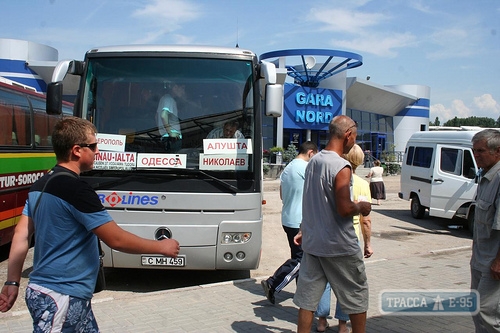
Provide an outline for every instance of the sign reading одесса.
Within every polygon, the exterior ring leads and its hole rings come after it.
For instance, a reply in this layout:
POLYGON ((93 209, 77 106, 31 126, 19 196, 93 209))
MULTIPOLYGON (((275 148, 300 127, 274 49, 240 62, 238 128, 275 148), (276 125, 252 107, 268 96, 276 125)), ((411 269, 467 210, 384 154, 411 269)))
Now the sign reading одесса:
POLYGON ((186 154, 172 154, 152 153, 148 154, 144 153, 137 154, 137 168, 186 168, 186 164, 187 160, 186 154))

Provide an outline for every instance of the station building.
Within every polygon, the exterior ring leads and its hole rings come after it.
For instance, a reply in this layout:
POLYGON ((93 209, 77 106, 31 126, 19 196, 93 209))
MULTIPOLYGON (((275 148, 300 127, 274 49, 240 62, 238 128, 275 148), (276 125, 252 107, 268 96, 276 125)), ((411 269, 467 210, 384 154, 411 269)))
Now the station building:
MULTIPOLYGON (((279 75, 284 86, 284 109, 283 116, 275 119, 264 117, 263 132, 264 148, 268 149, 274 146, 286 148, 293 143, 297 148, 303 141, 312 140, 322 149, 328 141, 328 124, 333 117, 342 114, 347 115, 357 122, 358 132, 357 142, 367 153, 378 159, 384 159, 385 154, 391 153, 399 162, 409 137, 415 132, 428 130, 430 98, 430 87, 422 85, 382 85, 371 81, 369 77, 363 78, 348 76, 357 67, 362 66, 362 55, 335 50, 315 49, 293 49, 269 52, 260 56, 260 60, 272 62, 277 66, 279 75)), ((46 92, 47 83, 51 81, 52 73, 58 61, 58 51, 46 45, 15 39, 0 39, 0 77, 41 92, 46 92)), ((64 82, 65 91, 76 91, 78 82, 71 76, 67 76, 64 82)))
POLYGON ((363 78, 347 76, 353 69, 362 65, 362 57, 358 54, 334 50, 314 49, 294 49, 269 52, 260 56, 260 60, 273 62, 281 73, 286 73, 284 92, 284 112, 282 117, 271 120, 266 118, 263 131, 265 147, 279 146, 285 148, 291 143, 298 147, 303 141, 312 140, 322 149, 328 141, 328 125, 331 119, 338 115, 347 115, 357 122, 358 133, 357 142, 366 153, 378 159, 382 159, 390 153, 400 163, 408 139, 414 132, 428 130, 430 106, 430 87, 422 85, 382 85, 371 81, 369 77, 363 78))
MULTIPOLYGON (((53 71, 58 62, 58 52, 56 49, 46 45, 24 40, 10 39, 0 38, 0 79, 21 87, 39 92, 45 93, 47 88, 47 83, 51 82, 53 71)), ((76 92, 78 88, 78 78, 69 74, 64 80, 65 91, 71 91, 76 92)))

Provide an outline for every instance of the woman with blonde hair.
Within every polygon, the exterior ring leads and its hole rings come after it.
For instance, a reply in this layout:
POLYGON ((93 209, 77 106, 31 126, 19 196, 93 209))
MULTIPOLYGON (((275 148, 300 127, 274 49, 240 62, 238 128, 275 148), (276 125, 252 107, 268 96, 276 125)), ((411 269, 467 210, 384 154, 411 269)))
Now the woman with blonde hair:
MULTIPOLYGON (((353 184, 352 193, 354 202, 365 201, 369 201, 371 193, 370 191, 370 187, 367 181, 363 179, 356 174, 356 170, 359 165, 363 164, 365 155, 363 151, 359 145, 355 144, 348 153, 344 155, 345 159, 350 162, 353 170, 353 184)), ((363 234, 364 246, 364 252, 365 258, 370 257, 373 252, 371 248, 370 241, 371 219, 369 215, 367 216, 358 215, 353 217, 353 222, 356 234, 360 240, 360 234, 363 234), (363 225, 359 225, 361 221, 363 225)))

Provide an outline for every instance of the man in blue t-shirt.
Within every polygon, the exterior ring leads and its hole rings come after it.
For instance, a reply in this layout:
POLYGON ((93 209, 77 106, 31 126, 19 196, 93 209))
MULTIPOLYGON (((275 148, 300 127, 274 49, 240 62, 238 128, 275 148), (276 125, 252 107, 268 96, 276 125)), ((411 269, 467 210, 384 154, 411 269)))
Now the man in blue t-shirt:
POLYGON ((279 292, 289 283, 297 277, 300 266, 300 261, 302 257, 302 250, 300 246, 294 244, 294 237, 299 231, 302 218, 302 201, 303 187, 305 176, 305 170, 308 162, 313 155, 317 153, 318 149, 316 145, 312 141, 307 141, 300 145, 297 157, 288 164, 280 175, 280 197, 282 201, 282 210, 281 217, 283 228, 287 236, 291 252, 291 258, 281 265, 272 276, 266 280, 262 280, 261 284, 269 301, 274 305, 275 301, 274 294, 279 292))
POLYGON ((56 124, 52 137, 52 141, 58 164, 47 174, 34 183, 29 192, 25 207, 15 230, 8 262, 7 280, 0 294, 0 311, 5 312, 11 309, 17 299, 23 264, 25 260, 33 233, 36 239, 34 251, 33 269, 26 291, 26 303, 32 317, 34 328, 41 329, 45 332, 75 332, 79 326, 99 331, 91 306, 91 300, 96 283, 99 265, 98 237, 111 248, 128 253, 160 254, 165 256, 176 257, 180 250, 179 243, 173 239, 158 241, 141 238, 120 228, 106 211, 93 188, 85 181, 79 178, 80 173, 92 169, 95 156, 98 152, 95 126, 87 120, 74 117, 67 117, 56 124))
POLYGON ((161 136, 161 140, 164 144, 165 148, 168 153, 174 153, 182 148, 182 139, 181 128, 179 119, 176 99, 184 99, 186 94, 185 91, 185 86, 180 84, 171 84, 169 93, 168 93, 161 97, 157 109, 157 123, 159 132, 161 136))

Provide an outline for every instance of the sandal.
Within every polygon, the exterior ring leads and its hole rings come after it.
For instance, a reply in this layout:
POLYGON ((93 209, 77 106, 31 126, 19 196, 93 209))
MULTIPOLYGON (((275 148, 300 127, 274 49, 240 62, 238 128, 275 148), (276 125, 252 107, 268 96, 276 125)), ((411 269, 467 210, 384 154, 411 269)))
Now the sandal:
POLYGON ((319 332, 325 332, 329 327, 330 326, 328 322, 327 321, 325 328, 322 330, 320 330, 317 326, 316 331, 319 332))

